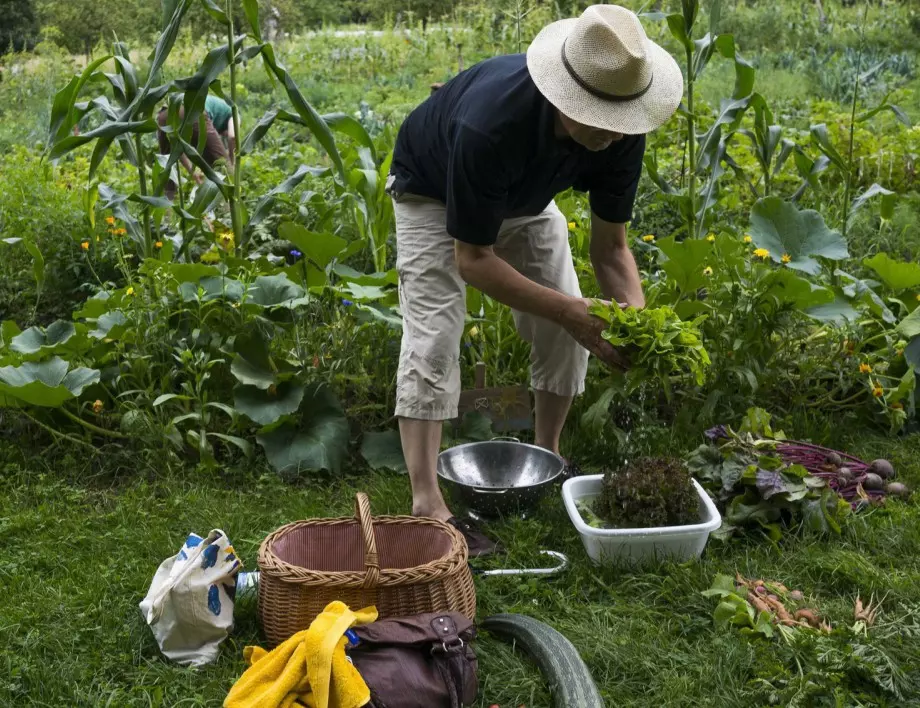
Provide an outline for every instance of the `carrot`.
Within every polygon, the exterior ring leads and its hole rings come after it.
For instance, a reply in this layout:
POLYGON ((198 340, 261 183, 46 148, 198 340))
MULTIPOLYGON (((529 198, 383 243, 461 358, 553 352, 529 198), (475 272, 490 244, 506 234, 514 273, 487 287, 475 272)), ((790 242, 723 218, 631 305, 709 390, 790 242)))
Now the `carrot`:
POLYGON ((748 600, 755 609, 759 612, 765 612, 772 615, 769 605, 760 597, 755 592, 748 592, 748 600))
POLYGON ((766 601, 775 612, 776 615, 779 620, 792 620, 793 618, 776 595, 771 595, 767 597, 766 601))
POLYGON ((807 621, 810 626, 816 628, 820 626, 821 622, 817 614, 814 610, 802 608, 796 611, 794 615, 795 619, 807 621))

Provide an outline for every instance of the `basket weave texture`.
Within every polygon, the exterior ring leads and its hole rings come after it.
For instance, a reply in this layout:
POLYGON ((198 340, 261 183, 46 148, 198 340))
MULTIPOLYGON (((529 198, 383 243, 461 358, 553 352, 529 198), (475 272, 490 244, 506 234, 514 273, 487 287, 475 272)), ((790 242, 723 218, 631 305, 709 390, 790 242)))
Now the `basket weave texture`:
POLYGON ((475 590, 468 562, 468 550, 462 535, 451 525, 437 520, 404 516, 384 516, 372 518, 368 497, 360 492, 356 497, 355 518, 316 519, 293 522, 278 529, 264 539, 259 550, 259 615, 267 641, 274 646, 309 626, 331 601, 338 600, 353 608, 375 605, 381 618, 407 616, 431 612, 454 611, 474 619, 476 610, 475 590))

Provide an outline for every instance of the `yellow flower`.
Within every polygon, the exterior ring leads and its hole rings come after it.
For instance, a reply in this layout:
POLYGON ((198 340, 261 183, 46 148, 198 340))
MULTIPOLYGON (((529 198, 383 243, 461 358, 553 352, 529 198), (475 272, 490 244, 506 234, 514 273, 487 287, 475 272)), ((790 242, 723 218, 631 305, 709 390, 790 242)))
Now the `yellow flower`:
POLYGON ((221 233, 218 237, 218 242, 221 247, 225 250, 229 250, 233 247, 234 243, 234 235, 231 231, 226 231, 221 233))
POLYGON ((163 242, 161 241, 156 241, 154 245, 155 248, 157 249, 161 249, 163 246, 163 242))
POLYGON ((919 301, 920 301, 920 294, 919 292, 916 296, 916 300, 919 301))
POLYGON ((756 248, 753 253, 755 256, 765 260, 771 256, 768 250, 763 248, 756 248))
POLYGON ((119 228, 111 230, 111 233, 116 236, 124 236, 127 232, 125 228, 119 228))
POLYGON ((745 234, 743 238, 743 242, 747 244, 753 243, 752 242, 752 238, 749 234, 745 234))
POLYGON ((707 266, 703 270, 703 274, 708 277, 712 275, 713 274, 713 270, 712 268, 707 266))
POLYGON ((470 338, 474 338, 478 336, 479 332, 478 328, 475 326, 470 329, 469 334, 470 338))
POLYGON ((884 394, 884 389, 877 383, 873 384, 872 392, 873 396, 877 398, 881 398, 884 394))
POLYGON ((654 242, 656 237, 652 234, 649 234, 642 237, 642 241, 646 243, 652 243, 654 242))
POLYGON ((781 257, 781 259, 782 263, 786 264, 791 262, 791 260, 792 260, 790 255, 786 253, 784 253, 781 257))
POLYGON ((110 225, 114 225, 116 221, 114 217, 110 216, 105 218, 105 222, 110 225))
POLYGON ((90 245, 89 241, 82 241, 81 243, 81 247, 83 251, 89 250, 90 245))
POLYGON ((132 287, 128 287, 124 293, 128 296, 134 296, 135 294, 135 289, 132 287))
POLYGON ((872 368, 869 364, 865 363, 860 363, 859 368, 860 373, 867 374, 872 372, 872 368))
POLYGON ((711 243, 715 243, 716 238, 714 234, 709 234, 706 238, 707 242, 711 243))
POLYGON ((576 228, 576 224, 573 220, 572 222, 568 222, 568 228, 571 232, 572 231, 576 228))
POLYGON ((235 309, 239 309, 240 305, 240 303, 236 302, 234 302, 230 305, 235 309))
POLYGON ((102 412, 104 406, 102 401, 97 399, 92 406, 94 413, 98 414, 102 412))

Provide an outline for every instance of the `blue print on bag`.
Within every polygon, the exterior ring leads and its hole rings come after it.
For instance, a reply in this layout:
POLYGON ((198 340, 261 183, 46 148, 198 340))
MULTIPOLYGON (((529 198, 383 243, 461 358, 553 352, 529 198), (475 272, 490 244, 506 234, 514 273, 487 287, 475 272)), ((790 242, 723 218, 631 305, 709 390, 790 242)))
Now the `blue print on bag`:
POLYGON ((202 554, 202 559, 201 568, 206 569, 212 567, 216 564, 219 550, 216 545, 211 545, 206 548, 202 554))
POLYGON ((219 590, 217 585, 211 585, 208 592, 208 609, 216 616, 220 615, 221 605, 219 594, 219 590))
POLYGON ((199 536, 195 534, 190 534, 187 539, 185 545, 191 548, 197 547, 201 543, 203 539, 199 536))
POLYGON ((189 558, 188 557, 184 549, 179 552, 178 559, 180 560, 186 560, 189 558))

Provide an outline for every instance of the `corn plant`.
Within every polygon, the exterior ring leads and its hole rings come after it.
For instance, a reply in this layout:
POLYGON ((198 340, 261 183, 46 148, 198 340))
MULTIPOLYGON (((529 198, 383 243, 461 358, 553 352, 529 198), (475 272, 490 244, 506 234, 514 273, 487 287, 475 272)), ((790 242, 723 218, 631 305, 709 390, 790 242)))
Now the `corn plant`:
POLYGON ((676 202, 685 222, 688 235, 699 237, 706 225, 706 212, 716 201, 719 180, 724 173, 723 163, 727 157, 727 146, 738 129, 744 113, 750 105, 754 83, 754 68, 738 53, 732 34, 717 34, 721 2, 716 0, 710 5, 709 30, 701 39, 695 39, 700 5, 699 0, 681 0, 681 12, 672 14, 650 13, 645 17, 666 19, 672 37, 685 49, 686 101, 679 110, 686 122, 686 186, 683 191, 668 183, 660 176, 655 154, 646 155, 646 165, 649 175, 666 196, 676 202), (705 133, 697 135, 699 119, 696 105, 695 84, 715 53, 733 62, 735 69, 735 85, 731 98, 723 99, 713 123, 705 133))
POLYGON ((228 205, 235 247, 242 250, 252 229, 266 216, 278 195, 293 191, 307 175, 333 174, 345 190, 355 187, 354 198, 363 203, 369 195, 347 170, 332 132, 336 130, 371 150, 371 158, 376 159, 371 138, 356 119, 340 114, 321 117, 305 98, 283 65, 277 60, 272 44, 262 41, 256 0, 240 0, 250 31, 245 35, 237 33, 231 0, 222 7, 214 0, 201 0, 206 11, 226 29, 226 43, 210 50, 194 75, 157 85, 160 72, 173 47, 183 18, 195 0, 175 0, 164 9, 165 26, 158 40, 146 78, 141 84, 137 69, 129 62, 127 47, 117 42, 112 53, 95 60, 55 96, 51 119, 48 157, 55 160, 84 144, 95 143, 88 176, 91 181, 113 142, 118 142, 126 159, 138 170, 138 191, 129 195, 118 194, 106 185, 98 185, 104 208, 111 209, 122 222, 143 257, 153 256, 153 225, 167 210, 175 213, 182 231, 182 243, 176 257, 183 258, 190 242, 189 228, 202 226, 204 214, 221 198, 228 205), (202 157, 205 134, 205 100, 211 91, 230 103, 234 128, 239 131, 236 71, 241 64, 260 57, 268 74, 282 86, 293 110, 275 110, 267 112, 234 147, 232 174, 222 175, 202 157), (301 166, 283 182, 259 198, 251 214, 246 213, 241 192, 242 159, 249 154, 277 119, 305 127, 323 148, 332 163, 332 170, 301 166), (192 204, 186 204, 182 195, 180 172, 176 165, 184 156, 207 177, 192 204), (156 156, 144 145, 143 136, 158 130, 153 114, 163 102, 168 108, 167 124, 163 128, 171 148, 169 156, 156 156), (99 79, 107 79, 113 90, 113 101, 103 95, 78 103, 82 88, 99 79), (104 121, 99 127, 81 135, 71 135, 74 124, 93 111, 104 121), (162 196, 166 185, 171 178, 180 186, 176 204, 162 196), (225 91, 220 82, 224 72, 229 72, 229 91, 225 91), (111 61, 115 73, 105 73, 101 68, 111 61), (192 144, 192 135, 198 126, 198 144, 192 144), (131 206, 139 207, 140 219, 135 217, 131 206))

